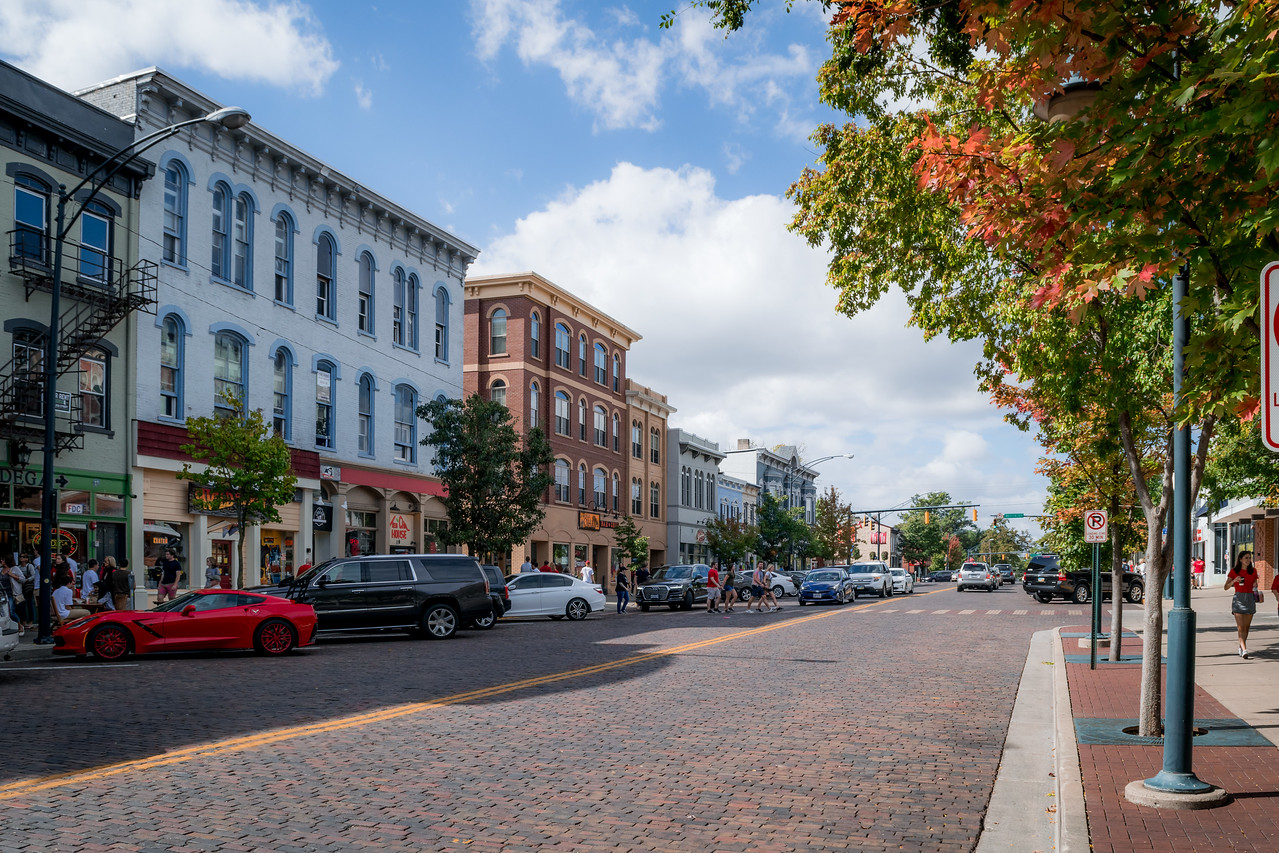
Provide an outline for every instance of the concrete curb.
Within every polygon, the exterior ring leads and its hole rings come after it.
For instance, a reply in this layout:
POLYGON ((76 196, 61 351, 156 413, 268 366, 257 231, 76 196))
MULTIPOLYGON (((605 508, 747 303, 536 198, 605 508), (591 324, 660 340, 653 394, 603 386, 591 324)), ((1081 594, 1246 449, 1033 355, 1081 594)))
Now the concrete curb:
POLYGON ((1058 809, 1057 832, 1057 848, 1060 853, 1085 853, 1091 849, 1091 845, 1073 716, 1071 708, 1064 651, 1060 638, 1061 628, 1052 630, 1054 734, 1058 809))

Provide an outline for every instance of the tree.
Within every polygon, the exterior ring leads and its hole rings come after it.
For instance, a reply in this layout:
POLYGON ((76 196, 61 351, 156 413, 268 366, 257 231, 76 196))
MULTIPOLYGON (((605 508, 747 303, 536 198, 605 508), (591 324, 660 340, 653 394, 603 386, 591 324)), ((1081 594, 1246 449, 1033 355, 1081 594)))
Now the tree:
POLYGON ((985 555, 989 563, 1008 563, 1020 568, 1023 564, 1021 552, 1028 551, 1031 544, 1030 537, 1023 532, 1010 527, 1004 517, 995 517, 990 528, 982 532, 978 547, 981 554, 985 555))
POLYGON ((193 460, 204 465, 202 470, 193 470, 191 463, 185 463, 176 478, 197 483, 192 501, 199 510, 234 517, 237 533, 237 588, 245 587, 245 532, 247 525, 280 521, 279 506, 294 502, 297 479, 292 472, 291 451, 282 437, 274 433, 260 410, 246 411, 242 398, 228 390, 219 398, 226 411, 212 416, 187 418, 186 427, 191 442, 179 448, 193 460))
POLYGON ((851 563, 855 539, 851 505, 843 501, 837 488, 831 485, 825 494, 818 497, 816 504, 815 523, 812 529, 813 555, 823 559, 833 559, 851 563))
MULTIPOLYGON (((940 564, 951 570, 962 561, 965 552, 979 541, 981 535, 962 507, 932 510, 914 509, 903 512, 897 528, 904 560, 929 565, 940 564)), ((946 491, 912 496, 913 507, 945 506, 955 503, 946 491)))
POLYGON ((418 407, 417 416, 431 423, 431 430, 420 443, 433 449, 435 470, 447 493, 442 499, 450 522, 441 535, 446 544, 465 544, 470 554, 478 558, 509 553, 515 544, 525 541, 543 520, 542 498, 553 479, 549 469, 555 460, 544 432, 535 426, 521 439, 504 404, 484 400, 477 394, 464 400, 434 400, 418 407))
POLYGON ((646 565, 649 557, 648 549, 649 543, 649 537, 643 535, 632 517, 628 515, 621 520, 614 529, 614 537, 620 557, 628 560, 628 564, 633 567, 646 565))
POLYGON ((770 493, 761 491, 757 511, 757 539, 754 550, 760 557, 772 562, 778 562, 784 554, 788 556, 797 551, 796 544, 807 540, 807 526, 802 519, 803 507, 787 509, 780 498, 770 493))
POLYGON ((721 564, 726 566, 744 563, 759 536, 758 529, 753 525, 748 524, 737 518, 722 518, 715 516, 707 519, 705 523, 706 539, 709 550, 721 564))

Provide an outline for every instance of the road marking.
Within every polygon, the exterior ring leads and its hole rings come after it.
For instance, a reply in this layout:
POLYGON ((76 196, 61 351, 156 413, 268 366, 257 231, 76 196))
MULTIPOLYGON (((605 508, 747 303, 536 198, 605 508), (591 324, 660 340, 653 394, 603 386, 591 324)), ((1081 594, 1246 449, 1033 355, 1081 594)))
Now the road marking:
POLYGON ((940 610, 936 610, 932 611, 932 615, 941 615, 949 613, 950 611, 946 609, 942 609, 940 610))
POLYGON ((460 693, 434 700, 402 704, 372 712, 305 725, 285 728, 188 747, 145 758, 0 785, 0 798, 18 797, 55 789, 82 786, 88 783, 136 771, 145 771, 288 741, 308 736, 333 732, 391 720, 457 704, 490 698, 524 689, 600 673, 704 648, 842 614, 853 613, 876 606, 872 603, 855 609, 839 609, 791 619, 656 651, 637 654, 617 660, 460 693))
POLYGON ((1002 610, 995 609, 997 610, 987 610, 986 613, 988 615, 1000 615, 1002 612, 1002 610))
POLYGON ((921 609, 915 609, 907 611, 906 610, 907 614, 920 614, 926 612, 925 610, 921 609))
POLYGON ((966 609, 958 611, 958 615, 970 615, 975 613, 976 611, 972 609, 966 609))
POLYGON ((1018 609, 1013 611, 1013 615, 1027 615, 1029 610, 1022 609, 1018 609))

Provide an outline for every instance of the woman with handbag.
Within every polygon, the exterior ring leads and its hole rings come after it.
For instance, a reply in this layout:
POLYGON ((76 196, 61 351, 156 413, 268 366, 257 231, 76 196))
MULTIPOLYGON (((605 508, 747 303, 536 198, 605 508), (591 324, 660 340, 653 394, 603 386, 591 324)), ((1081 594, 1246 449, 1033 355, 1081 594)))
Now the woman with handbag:
POLYGON ((15 566, 11 556, 7 554, 0 556, 0 581, 5 583, 5 591, 8 595, 11 606, 10 615, 19 625, 19 638, 24 634, 26 619, 26 600, 23 590, 25 575, 15 566))
POLYGON ((1244 659, 1249 659, 1246 644, 1251 622, 1256 611, 1256 603, 1263 598, 1258 586, 1258 576, 1253 564, 1253 556, 1251 551, 1242 551, 1238 557, 1226 580, 1224 588, 1228 589, 1233 587, 1234 593, 1231 609, 1236 622, 1239 642, 1239 656, 1244 659))

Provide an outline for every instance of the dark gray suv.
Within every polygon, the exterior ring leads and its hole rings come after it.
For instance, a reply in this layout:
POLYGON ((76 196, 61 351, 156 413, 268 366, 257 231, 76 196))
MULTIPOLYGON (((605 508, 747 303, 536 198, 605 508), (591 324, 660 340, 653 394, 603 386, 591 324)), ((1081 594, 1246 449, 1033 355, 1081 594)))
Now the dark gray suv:
POLYGON ((373 630, 409 631, 434 640, 452 637, 462 624, 492 617, 493 609, 488 580, 475 559, 464 555, 429 554, 425 555, 384 555, 335 558, 314 567, 295 579, 276 586, 254 588, 256 592, 282 596, 315 607, 320 632, 349 632, 373 630))
POLYGON ((706 584, 710 567, 705 564, 684 564, 657 568, 647 581, 638 588, 636 598, 641 610, 646 611, 653 605, 666 605, 673 609, 691 610, 695 603, 704 602, 707 597, 706 584))

